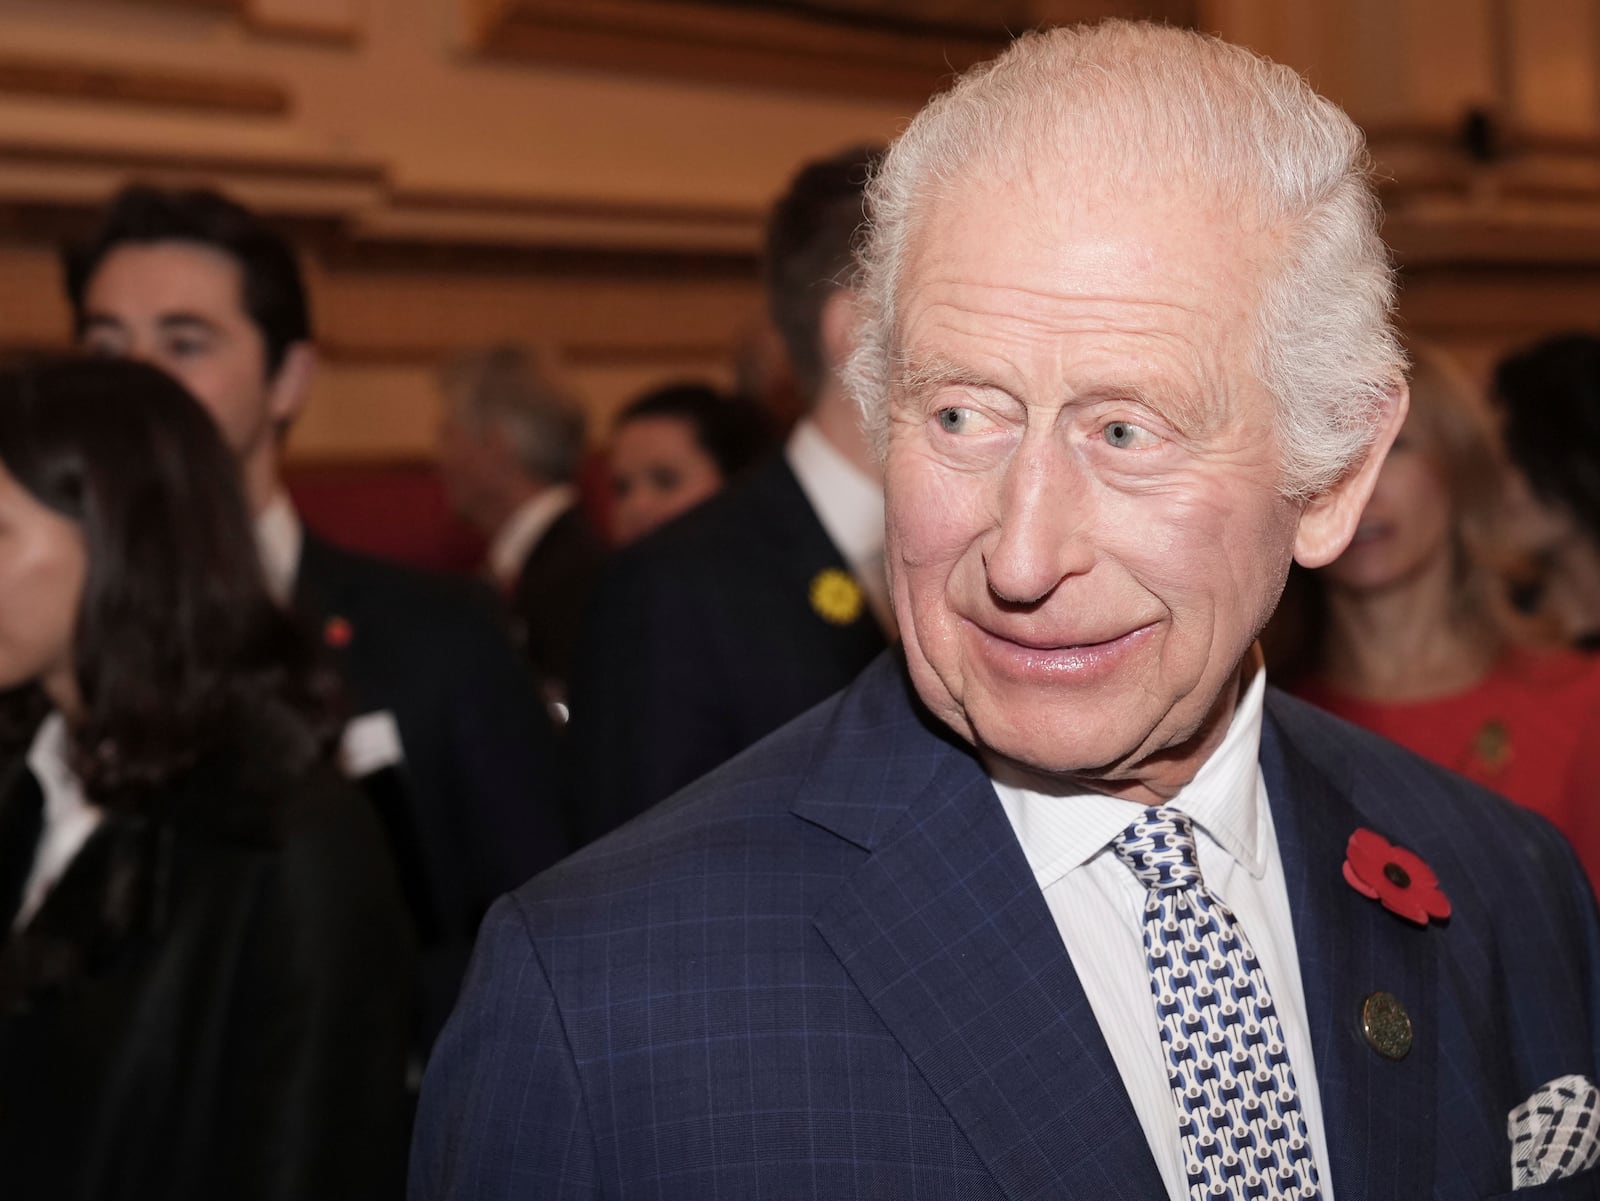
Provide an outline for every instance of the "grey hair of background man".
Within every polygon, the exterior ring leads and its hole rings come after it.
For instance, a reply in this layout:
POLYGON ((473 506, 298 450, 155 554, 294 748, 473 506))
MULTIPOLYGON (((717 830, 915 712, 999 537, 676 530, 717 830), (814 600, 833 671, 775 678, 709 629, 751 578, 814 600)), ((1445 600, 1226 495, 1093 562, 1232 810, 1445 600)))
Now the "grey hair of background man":
POLYGON ((1314 93, 1298 74, 1239 47, 1187 30, 1123 20, 1024 35, 996 59, 973 69, 921 111, 891 148, 868 188, 871 223, 862 245, 859 286, 864 322, 846 378, 880 454, 886 445, 889 397, 898 365, 895 320, 909 248, 928 202, 973 180, 1057 168, 1052 179, 1126 182, 1189 187, 1198 199, 1259 216, 1276 249, 1257 296, 1255 376, 1276 400, 1285 493, 1306 498, 1325 490, 1360 456, 1372 437, 1383 396, 1404 379, 1405 359, 1392 327, 1395 281, 1378 229, 1380 216, 1363 135, 1342 109, 1314 93))
POLYGON ((585 445, 586 422, 583 409, 550 364, 549 357, 524 346, 502 345, 464 353, 443 366, 438 379, 452 417, 473 433, 501 431, 523 471, 550 484, 570 483, 578 476, 585 445))

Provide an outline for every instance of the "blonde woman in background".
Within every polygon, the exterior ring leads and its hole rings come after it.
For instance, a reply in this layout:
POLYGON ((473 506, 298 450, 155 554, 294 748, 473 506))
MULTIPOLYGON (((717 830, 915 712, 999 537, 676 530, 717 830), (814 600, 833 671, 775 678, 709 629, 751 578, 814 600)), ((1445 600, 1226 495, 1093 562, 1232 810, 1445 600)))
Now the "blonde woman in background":
POLYGON ((1600 762, 1585 752, 1600 739, 1600 663, 1548 641, 1510 604, 1510 561, 1503 539, 1505 470, 1485 400, 1457 365, 1434 347, 1413 346, 1412 407, 1348 550, 1316 574, 1296 571, 1282 614, 1267 642, 1275 674, 1304 698, 1455 770, 1548 817, 1577 843, 1593 879, 1600 878, 1600 825, 1586 812, 1600 802, 1600 762))

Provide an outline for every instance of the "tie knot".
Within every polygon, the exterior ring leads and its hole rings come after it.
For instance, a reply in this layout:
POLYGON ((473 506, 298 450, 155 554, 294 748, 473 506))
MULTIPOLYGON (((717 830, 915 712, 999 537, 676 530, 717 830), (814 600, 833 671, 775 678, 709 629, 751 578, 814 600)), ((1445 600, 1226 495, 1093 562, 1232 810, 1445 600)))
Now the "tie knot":
POLYGON ((1201 879, 1191 819, 1178 811, 1164 807, 1147 809, 1119 835, 1112 845, 1116 853, 1132 870, 1146 888, 1157 892, 1199 886, 1201 879))

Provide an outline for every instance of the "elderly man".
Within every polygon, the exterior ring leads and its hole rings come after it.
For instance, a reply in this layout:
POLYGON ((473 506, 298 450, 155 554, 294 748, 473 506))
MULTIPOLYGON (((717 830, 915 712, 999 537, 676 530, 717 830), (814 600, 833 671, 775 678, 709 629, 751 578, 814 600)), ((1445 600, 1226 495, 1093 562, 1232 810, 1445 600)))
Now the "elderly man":
POLYGON ((441 477, 452 507, 489 539, 486 570, 505 596, 514 633, 558 719, 562 714, 580 621, 605 558, 604 546, 582 512, 577 484, 585 446, 586 420, 580 404, 532 349, 506 345, 468 352, 445 365, 439 376, 446 407, 437 445, 441 477))
MULTIPOLYGON (((1401 359, 1388 324, 1391 289, 1358 131, 1296 76, 1233 47, 1183 31, 1118 23, 1027 37, 925 109, 894 147, 874 187, 856 387, 886 453, 888 559, 906 661, 885 657, 850 688, 650 815, 504 900, 485 925, 471 982, 429 1073, 413 1160, 414 1196, 438 1197, 1394 1198, 1489 1196, 1584 1167, 1593 1155, 1597 913, 1570 851, 1545 823, 1384 743, 1268 691, 1252 647, 1294 557, 1314 567, 1340 552, 1406 409, 1401 359), (1546 1113, 1566 1106, 1572 1126, 1546 1130, 1546 1113)), ((1595 1196, 1593 1176, 1527 1195, 1595 1196)))

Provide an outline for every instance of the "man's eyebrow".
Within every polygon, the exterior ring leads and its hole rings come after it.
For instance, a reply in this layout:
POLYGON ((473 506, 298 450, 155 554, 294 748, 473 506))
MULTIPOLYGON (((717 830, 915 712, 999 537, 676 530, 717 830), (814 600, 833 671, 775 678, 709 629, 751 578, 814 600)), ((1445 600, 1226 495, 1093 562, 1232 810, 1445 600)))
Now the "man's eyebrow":
POLYGON ((960 365, 940 354, 935 353, 913 357, 905 356, 899 365, 896 382, 904 390, 916 393, 924 393, 948 386, 995 387, 993 383, 984 379, 971 369, 960 365))
MULTIPOLYGON (((158 327, 164 331, 192 331, 217 332, 221 327, 215 322, 201 314, 179 311, 160 315, 157 321, 158 327)), ((80 328, 85 331, 97 329, 122 330, 128 324, 115 314, 92 311, 85 314, 80 328)))
POLYGON ((179 331, 200 330, 206 332, 217 332, 220 328, 217 323, 200 314, 179 311, 160 315, 157 326, 164 331, 179 331))

